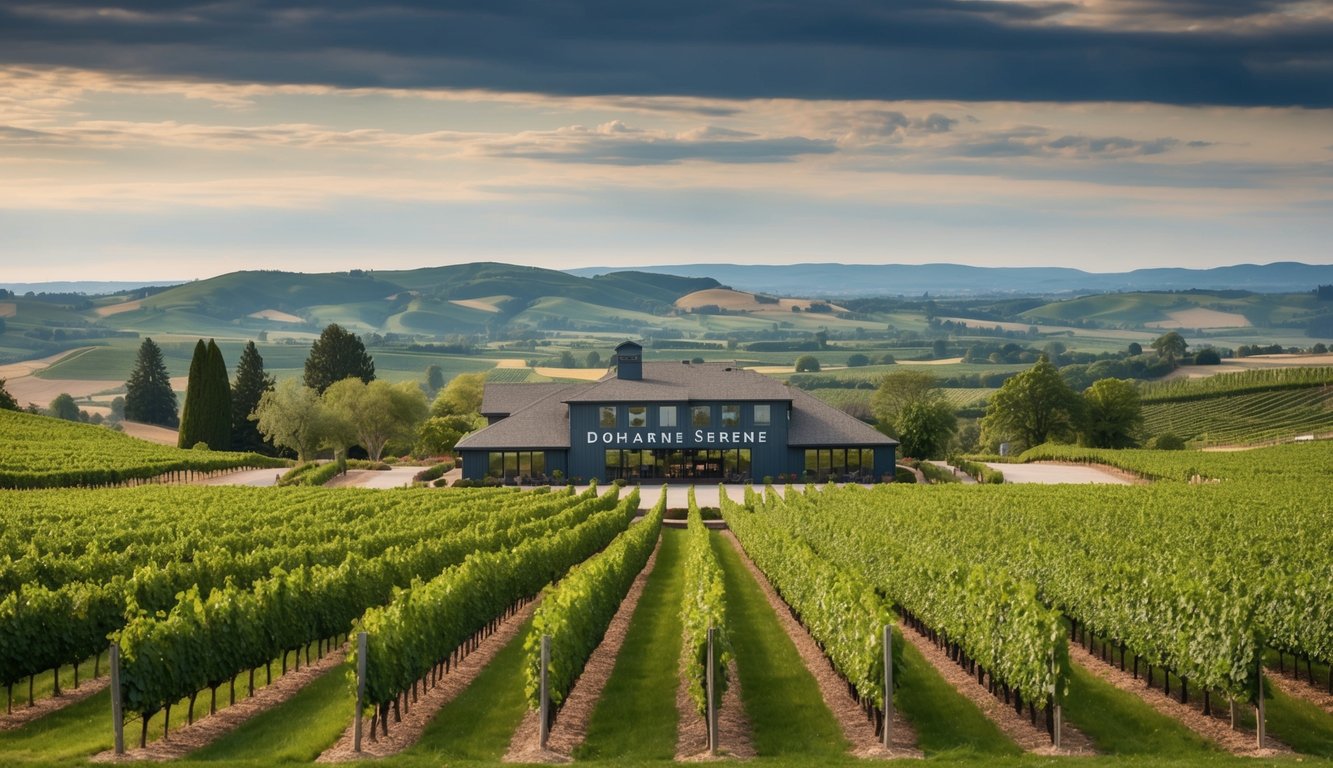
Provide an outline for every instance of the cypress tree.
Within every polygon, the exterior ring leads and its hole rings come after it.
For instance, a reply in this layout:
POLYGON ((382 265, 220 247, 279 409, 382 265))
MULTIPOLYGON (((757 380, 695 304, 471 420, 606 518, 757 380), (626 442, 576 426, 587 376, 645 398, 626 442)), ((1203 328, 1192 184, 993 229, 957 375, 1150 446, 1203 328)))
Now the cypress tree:
POLYGON ((258 429, 257 423, 249 418, 257 407, 264 393, 274 388, 275 378, 266 374, 263 360, 254 342, 250 340, 244 349, 238 363, 235 382, 232 388, 231 428, 232 450, 273 452, 273 447, 265 442, 258 429))
POLYGON ((176 396, 171 387, 170 378, 164 363, 160 348, 149 338, 145 338, 140 348, 135 366, 126 384, 125 409, 125 419, 172 428, 178 425, 176 396))
POLYGON ((201 338, 196 345, 192 359, 178 442, 180 448, 189 448, 201 442, 215 449, 224 450, 230 447, 231 412, 231 399, 225 363, 215 342, 211 338, 206 346, 201 338))
POLYGON ((306 361, 304 378, 305 384, 321 394, 332 384, 350 377, 357 377, 367 384, 376 378, 373 360, 367 352, 360 338, 335 323, 326 327, 313 345, 306 361))

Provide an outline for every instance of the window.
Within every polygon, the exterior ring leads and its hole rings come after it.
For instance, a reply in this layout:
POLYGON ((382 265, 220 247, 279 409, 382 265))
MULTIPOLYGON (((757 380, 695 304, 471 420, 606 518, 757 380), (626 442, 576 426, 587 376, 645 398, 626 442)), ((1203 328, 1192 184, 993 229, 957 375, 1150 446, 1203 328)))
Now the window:
POLYGON ((647 406, 629 406, 627 410, 628 412, 628 426, 632 428, 636 427, 641 428, 647 426, 647 406))
POLYGON ((740 426, 740 406, 735 404, 725 404, 721 406, 721 424, 725 427, 736 427, 740 426))
POLYGON ((699 427, 706 427, 711 426, 711 407, 706 405, 701 406, 692 406, 692 426, 699 427))
POLYGON ((599 423, 601 427, 609 427, 613 428, 617 426, 617 408, 614 406, 600 406, 600 418, 599 423))
POLYGON ((675 406, 661 406, 659 409, 659 418, 658 422, 659 426, 664 428, 677 426, 677 410, 675 406))
POLYGON ((753 416, 754 426, 769 426, 771 423, 771 406, 768 404, 757 404, 753 406, 753 416))

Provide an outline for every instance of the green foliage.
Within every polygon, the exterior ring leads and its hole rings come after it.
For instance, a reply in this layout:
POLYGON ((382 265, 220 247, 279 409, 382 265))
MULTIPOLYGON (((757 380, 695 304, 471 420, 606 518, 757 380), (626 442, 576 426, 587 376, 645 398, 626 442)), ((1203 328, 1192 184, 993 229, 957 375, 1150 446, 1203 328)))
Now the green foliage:
MULTIPOLYGON (((734 503, 721 490, 720 505, 723 517, 750 557, 819 644, 840 675, 850 684, 863 707, 879 709, 883 704, 884 680, 882 630, 892 622, 888 604, 878 596, 871 584, 840 560, 816 551, 781 522, 790 514, 796 514, 770 486, 763 495, 747 490, 745 504, 734 503)), ((902 676, 900 650, 894 656, 896 682, 902 676)), ((815 496, 814 488, 807 488, 806 495, 815 496)), ((789 497, 800 500, 803 495, 792 493, 789 497)))
POLYGON ((732 657, 729 635, 724 577, 713 551, 709 535, 691 485, 688 494, 687 540, 684 566, 685 582, 680 610, 685 639, 682 649, 681 669, 689 696, 694 703, 696 713, 706 717, 708 709, 706 685, 707 671, 707 641, 709 628, 715 629, 715 705, 719 707, 728 683, 727 665, 732 657))
POLYGON ((848 367, 862 367, 870 364, 870 359, 865 353, 854 353, 848 357, 847 364, 848 367))
POLYGON ((1138 389, 1131 381, 1118 379, 1103 379, 1096 382, 1083 393, 1083 418, 1081 431, 1083 444, 1099 448, 1129 448, 1138 444, 1138 436, 1143 424, 1143 414, 1138 389))
POLYGON ((425 384, 426 390, 429 397, 434 398, 439 391, 445 386, 445 378, 442 370, 439 365, 433 364, 426 368, 425 384))
POLYGON ((1167 433, 1154 436, 1148 443, 1147 448, 1155 450, 1184 450, 1186 446, 1185 440, 1177 435, 1167 433))
POLYGON ((323 396, 326 408, 341 421, 349 426, 356 442, 366 450, 371 460, 377 461, 381 458, 386 444, 393 439, 410 440, 415 436, 418 424, 426 417, 427 407, 424 395, 412 381, 394 385, 384 381, 376 381, 366 384, 356 378, 347 378, 328 387, 323 396))
POLYGON ((992 397, 983 421, 983 429, 992 438, 985 441, 993 443, 995 437, 1013 440, 1024 446, 1039 445, 1054 439, 1066 439, 1072 436, 1080 413, 1081 399, 1065 382, 1058 370, 1043 356, 1033 367, 1008 379, 992 397))
POLYGON ((1161 356, 1172 362, 1184 356, 1187 352, 1188 344, 1182 335, 1175 331, 1171 331, 1159 337, 1152 342, 1151 347, 1161 356))
POLYGON ((126 384, 125 416, 127 420, 173 428, 179 424, 176 396, 171 386, 170 378, 163 361, 161 349, 147 336, 140 347, 134 368, 126 384))
POLYGON ((795 372, 799 373, 808 372, 819 372, 821 368, 819 360, 814 355, 802 355, 795 361, 795 372))
MULTIPOLYGON (((526 640, 525 688, 530 709, 540 708, 541 655, 540 650, 542 635, 550 635, 550 664, 547 670, 549 696, 556 709, 563 703, 592 653, 600 643, 610 622, 634 580, 643 569, 657 544, 666 507, 666 493, 664 488, 660 500, 644 518, 616 538, 601 552, 589 558, 547 590, 533 618, 532 629, 526 640)), ((630 510, 638 509, 638 489, 627 495, 630 510)))
POLYGON ((19 405, 14 397, 7 390, 5 386, 6 380, 0 377, 0 410, 10 410, 15 411, 19 410, 19 405))
MULTIPOLYGON (((368 703, 384 707, 485 626, 520 599, 535 594, 543 586, 609 543, 629 522, 637 505, 637 493, 618 503, 612 491, 599 498, 580 497, 579 503, 551 522, 531 523, 503 533, 509 545, 503 549, 474 553, 429 581, 413 583, 410 589, 399 591, 385 607, 368 610, 358 622, 358 628, 368 633, 366 695, 368 703)), ((348 664, 355 669, 356 652, 348 656, 348 664)), ((535 504, 546 496, 535 496, 528 502, 535 504)))
POLYGON ((917 484, 917 476, 908 468, 897 465, 894 469, 894 478, 893 482, 898 483, 917 484))
POLYGON ((250 418, 256 422, 259 432, 272 444, 295 451, 300 462, 311 461, 329 432, 332 420, 315 389, 303 385, 295 379, 287 379, 273 389, 263 393, 257 406, 250 418))
POLYGON ((350 377, 356 377, 366 384, 375 379, 375 365, 360 338, 335 323, 327 326, 312 346, 304 366, 304 383, 321 394, 331 385, 350 377))
POLYGON ((1004 484, 1004 477, 1002 472, 994 469, 981 462, 973 461, 959 457, 950 458, 949 463, 980 482, 986 484, 1004 484))
POLYGON ((196 346, 190 369, 185 402, 182 412, 178 443, 181 448, 202 442, 215 449, 224 450, 231 446, 232 400, 225 363, 215 341, 210 339, 206 346, 201 338, 196 346))
POLYGON ((430 407, 431 417, 460 416, 470 417, 479 415, 487 374, 474 373, 456 375, 438 395, 430 407))
POLYGON ((413 478, 413 482, 431 482, 441 478, 445 474, 454 469, 455 465, 453 461, 445 461, 433 465, 417 473, 413 478))
POLYGON ((233 449, 260 452, 273 451, 273 446, 265 442, 258 429, 257 422, 251 418, 265 392, 271 391, 275 385, 275 378, 265 372, 263 359, 253 341, 248 341, 237 364, 235 382, 231 389, 231 436, 233 449))
POLYGON ((112 485, 155 477, 168 472, 189 470, 208 471, 244 467, 284 466, 284 462, 253 454, 221 452, 200 453, 151 443, 100 427, 64 421, 17 411, 0 410, 0 434, 4 435, 5 447, 0 453, 0 488, 52 488, 56 487, 112 485))
POLYGON ((1193 400, 1207 399, 1223 395, 1233 395, 1294 389, 1322 388, 1333 385, 1333 367, 1290 367, 1252 370, 1218 374, 1198 379, 1185 378, 1162 381, 1141 383, 1142 400, 1145 405, 1172 402, 1187 402, 1193 400))
POLYGON ((899 431, 900 449, 902 455, 918 458, 939 458, 943 456, 957 427, 957 419, 951 406, 941 398, 909 403, 897 416, 896 426, 899 431))
POLYGON ((68 421, 80 421, 80 411, 72 396, 67 393, 62 393, 54 398, 48 407, 48 414, 52 417, 68 421))
POLYGON ((422 422, 417 431, 416 451, 421 455, 436 456, 452 453, 459 440, 468 433, 485 426, 485 420, 479 416, 450 415, 448 416, 433 416, 422 422))

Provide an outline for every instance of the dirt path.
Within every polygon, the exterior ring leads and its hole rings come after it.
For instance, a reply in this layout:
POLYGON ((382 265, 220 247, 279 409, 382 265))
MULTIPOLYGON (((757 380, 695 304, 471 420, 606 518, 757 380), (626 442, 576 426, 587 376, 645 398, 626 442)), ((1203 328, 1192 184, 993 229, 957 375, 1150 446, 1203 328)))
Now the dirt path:
POLYGON ((416 474, 421 471, 423 467, 411 466, 404 466, 381 470, 348 469, 346 473, 335 477, 325 484, 325 488, 346 487, 385 489, 410 486, 416 474))
POLYGON ((658 543, 645 566, 635 579, 608 626, 601 642, 592 654, 560 709, 548 736, 547 750, 539 747, 539 712, 528 710, 514 734, 503 761, 527 763, 567 763, 574 750, 584 741, 591 716, 614 668, 616 659, 623 644, 635 610, 657 561, 662 539, 659 535, 658 543))
POLYGON ((49 696, 38 700, 30 707, 25 704, 21 706, 16 706, 11 714, 0 714, 0 731, 12 730, 59 710, 74 704, 99 693, 109 685, 109 673, 102 676, 81 682, 79 688, 62 690, 61 696, 49 696))
POLYGON ((905 641, 914 646, 946 681, 958 692, 971 701, 1003 732, 1026 752, 1043 755, 1095 755, 1096 751, 1088 737, 1066 722, 1061 733, 1062 746, 1059 751, 1054 748, 1044 727, 1044 719, 1039 714, 1037 726, 1025 715, 1019 715, 1013 707, 991 695, 985 686, 978 683, 975 676, 966 672, 929 639, 907 626, 903 626, 901 633, 905 641))
POLYGON ((845 736, 852 745, 852 753, 860 757, 891 758, 920 758, 924 756, 916 745, 916 732, 896 708, 893 720, 892 749, 885 750, 875 732, 874 724, 865 716, 859 705, 849 694, 846 683, 820 649, 812 636, 797 620, 764 574, 754 565, 732 532, 728 531, 722 534, 740 557, 749 573, 754 577, 780 624, 795 646, 807 669, 816 681, 824 701, 837 720, 845 736))
MULTIPOLYGON (((751 728, 740 697, 741 686, 735 659, 727 665, 728 684, 717 712, 719 754, 715 757, 708 752, 708 731, 706 721, 696 711, 686 685, 682 658, 678 671, 678 681, 676 701, 678 720, 677 742, 675 760, 685 762, 706 761, 727 757, 747 759, 757 756, 751 738, 751 728)), ((682 644, 686 640, 682 634, 682 644)))
POLYGON ((1042 462, 1022 464, 1000 463, 987 463, 987 466, 1002 472, 1007 483, 1062 484, 1132 484, 1129 473, 1111 471, 1110 469, 1101 465, 1082 463, 1051 463, 1042 462))
MULTIPOLYGON (((289 700, 310 683, 342 663, 346 653, 345 645, 325 655, 323 659, 297 670, 290 671, 263 688, 257 689, 253 697, 238 699, 235 704, 219 710, 214 714, 201 717, 192 724, 172 733, 169 738, 160 739, 143 748, 128 749, 124 756, 117 756, 109 749, 90 758, 95 762, 121 762, 145 760, 162 761, 178 759, 219 739, 255 716, 289 700)), ((132 734, 128 728, 125 735, 127 748, 132 741, 137 743, 137 733, 132 734)), ((195 706, 207 709, 206 692, 195 706)))
POLYGON ((532 615, 540 600, 534 599, 521 607, 502 623, 492 634, 480 641, 476 649, 450 668, 449 672, 442 676, 436 686, 423 694, 402 714, 401 721, 391 724, 388 737, 381 735, 375 741, 370 738, 370 717, 363 718, 362 753, 353 752, 355 723, 351 724, 337 742, 318 757, 317 762, 324 763, 345 762, 370 757, 382 757, 398 753, 418 742, 425 729, 443 707, 460 695, 475 679, 492 659, 516 637, 521 627, 532 615))
POLYGON ((1326 712, 1333 715, 1333 693, 1326 687, 1316 684, 1309 683, 1307 678, 1287 672, 1279 672, 1271 667, 1266 667, 1265 673, 1269 681, 1276 687, 1288 696, 1301 699, 1321 708, 1326 712))
POLYGON ((1076 643, 1071 643, 1069 647, 1071 661, 1106 682, 1120 689, 1134 694, 1158 712, 1178 721, 1196 733, 1235 755, 1266 757, 1290 753, 1291 749, 1269 736, 1265 741, 1265 749, 1257 749, 1254 731, 1233 730, 1230 726, 1228 709, 1225 702, 1218 702, 1213 716, 1202 715, 1201 696, 1196 695, 1192 703, 1185 704, 1167 695, 1159 688, 1148 688, 1144 679, 1135 679, 1132 674, 1098 658, 1076 643))

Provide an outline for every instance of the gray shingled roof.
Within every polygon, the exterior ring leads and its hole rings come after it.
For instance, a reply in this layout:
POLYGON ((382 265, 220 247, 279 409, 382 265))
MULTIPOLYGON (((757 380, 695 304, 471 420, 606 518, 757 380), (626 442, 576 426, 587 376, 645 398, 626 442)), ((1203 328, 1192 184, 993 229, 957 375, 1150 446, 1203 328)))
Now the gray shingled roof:
POLYGON ((588 388, 579 390, 565 399, 569 402, 682 402, 692 400, 718 400, 722 399, 786 401, 792 399, 791 390, 781 381, 755 372, 719 363, 692 364, 669 362, 644 362, 642 380, 620 380, 613 371, 588 388))
POLYGON ((799 389, 791 388, 793 407, 788 427, 788 446, 794 447, 898 445, 898 441, 884 435, 872 427, 859 420, 799 389))
POLYGON ((566 389, 570 386, 570 382, 510 383, 488 383, 484 384, 483 397, 480 412, 483 416, 502 415, 512 414, 555 391, 566 389))
POLYGON ((540 386, 546 393, 500 421, 469 434, 458 442, 457 449, 464 450, 570 448, 570 431, 567 405, 562 400, 567 389, 589 386, 585 384, 565 384, 559 387, 552 387, 540 385, 513 385, 518 386, 540 386))

